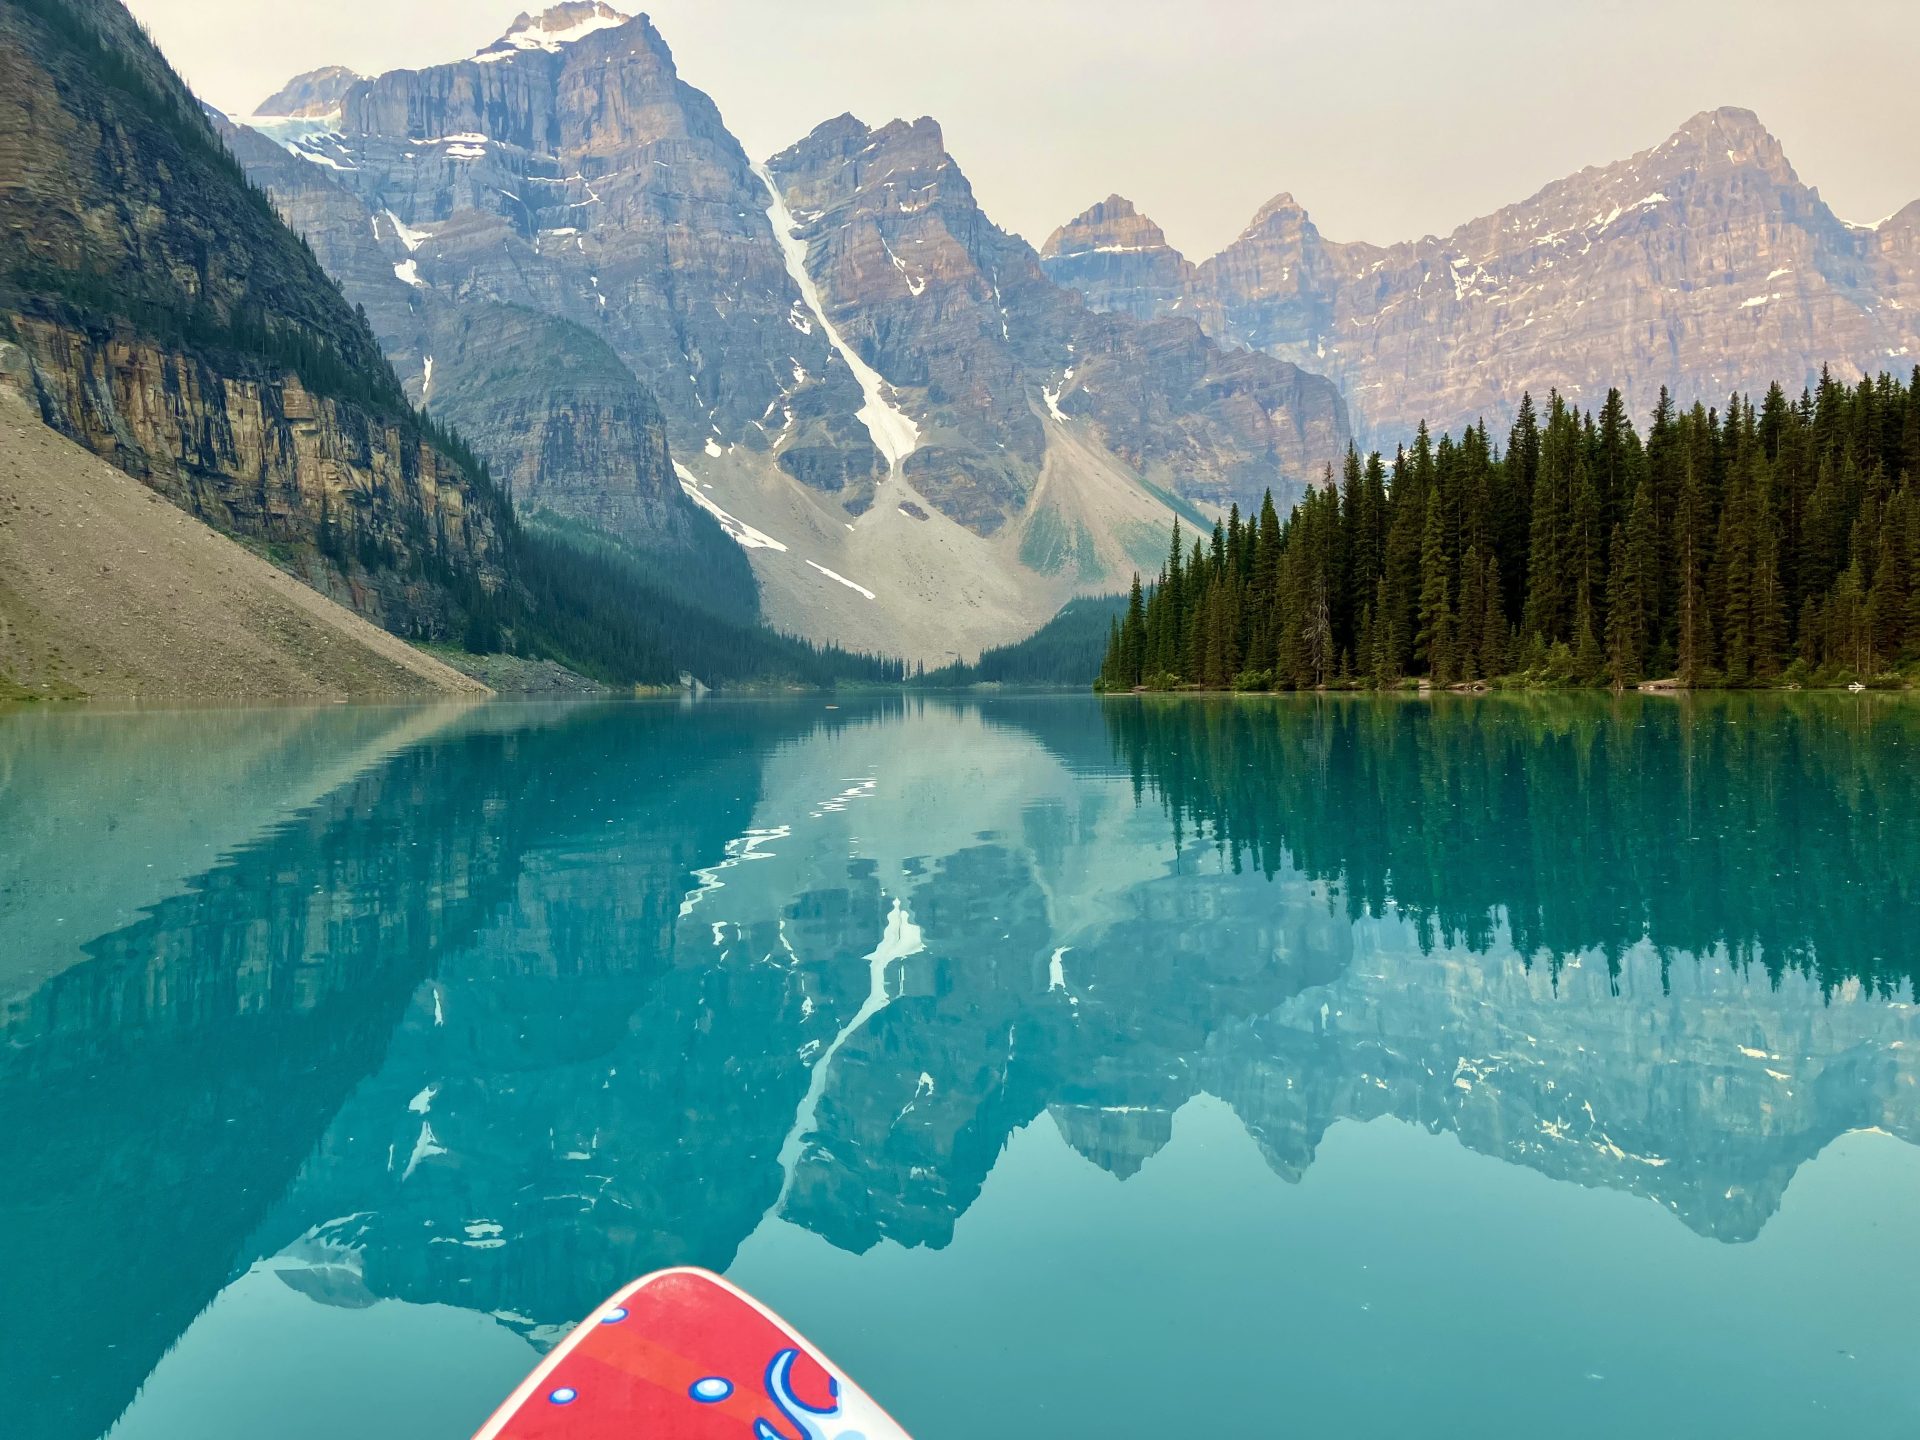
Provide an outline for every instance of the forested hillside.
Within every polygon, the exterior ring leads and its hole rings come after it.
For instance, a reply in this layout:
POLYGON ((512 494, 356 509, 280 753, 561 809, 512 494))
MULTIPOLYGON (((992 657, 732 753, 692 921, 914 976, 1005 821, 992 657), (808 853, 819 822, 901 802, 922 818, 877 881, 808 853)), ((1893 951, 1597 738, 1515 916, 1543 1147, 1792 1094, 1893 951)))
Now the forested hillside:
POLYGON ((1688 686, 1892 681, 1920 652, 1920 369, 1905 384, 1886 373, 1849 387, 1828 377, 1794 400, 1776 383, 1758 406, 1736 395, 1724 409, 1677 410, 1663 391, 1644 436, 1632 424, 1616 389, 1595 414, 1550 396, 1542 416, 1528 396, 1502 445, 1482 425, 1434 440, 1425 427, 1388 462, 1349 450, 1343 474, 1308 496, 1283 523, 1270 502, 1245 522, 1237 512, 1190 545, 1176 525, 1166 566, 1111 627, 1102 687, 1279 689, 1424 680, 1443 686, 1494 680, 1624 685, 1667 678, 1688 686))
POLYGON ((517 527, 516 574, 538 623, 517 628, 484 617, 482 633, 469 639, 469 649, 510 649, 524 655, 554 659, 590 677, 612 683, 671 684, 686 673, 711 686, 772 683, 826 688, 844 682, 898 685, 906 676, 900 659, 862 654, 796 637, 713 610, 659 576, 656 558, 584 525, 536 519, 517 527))
POLYGON ((974 664, 954 664, 918 674, 913 682, 936 688, 989 684, 1037 687, 1053 686, 1083 688, 1095 681, 1100 662, 1101 646, 1114 620, 1125 613, 1128 597, 1123 595, 1077 597, 1035 633, 1013 644, 986 649, 974 664))

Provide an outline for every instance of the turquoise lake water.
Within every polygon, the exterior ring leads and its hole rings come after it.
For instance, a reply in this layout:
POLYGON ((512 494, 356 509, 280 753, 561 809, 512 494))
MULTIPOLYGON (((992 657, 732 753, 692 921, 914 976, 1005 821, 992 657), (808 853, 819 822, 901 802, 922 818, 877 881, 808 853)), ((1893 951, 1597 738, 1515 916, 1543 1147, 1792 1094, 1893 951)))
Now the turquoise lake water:
POLYGON ((1920 1413, 1920 704, 1870 696, 1660 699, 807 701, 113 714, 42 710, 0 716, 0 1433, 12 1440, 463 1440, 570 1324, 626 1279, 670 1263, 719 1268, 792 1318, 922 1440, 1085 1436, 1915 1436, 1920 1413))

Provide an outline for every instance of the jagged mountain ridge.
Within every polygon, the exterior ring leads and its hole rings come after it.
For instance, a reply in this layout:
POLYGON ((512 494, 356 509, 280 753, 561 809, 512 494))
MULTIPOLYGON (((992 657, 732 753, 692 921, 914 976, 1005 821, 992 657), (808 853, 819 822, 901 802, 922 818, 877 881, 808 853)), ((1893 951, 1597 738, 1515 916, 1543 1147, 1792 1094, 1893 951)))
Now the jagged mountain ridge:
POLYGON ((936 504, 981 529, 997 528, 1003 510, 1016 512, 1048 457, 1048 427, 1081 422, 1134 471, 1161 488, 1218 505, 1252 505, 1276 475, 1304 477, 1338 445, 1343 426, 1334 398, 1294 366, 1229 355, 1179 320, 1142 324, 1090 311, 1078 296, 1047 279, 1031 246, 991 224, 931 117, 872 128, 847 114, 827 123, 768 163, 808 240, 809 266, 836 324, 882 372, 923 400, 922 423, 932 434, 902 468, 936 504), (995 464, 995 451, 1006 457, 992 483, 965 485, 965 497, 949 499, 942 487, 957 476, 971 481, 995 464))
POLYGON ((1057 229, 1049 237, 1040 252, 1046 272, 1059 283, 1080 291, 1096 309, 1126 313, 1147 321, 1180 308, 1193 286, 1194 266, 1168 243, 1162 229, 1124 197, 1114 193, 1057 229))
POLYGON ((1152 248, 1126 249, 1127 236, 1151 225, 1111 199, 1061 228, 1045 255, 1049 272, 1104 308, 1194 315, 1216 337, 1320 367, 1341 382, 1364 431, 1389 444, 1424 418, 1439 427, 1508 419, 1522 391, 1555 388, 1583 405, 1596 405, 1618 383, 1635 413, 1648 412, 1662 384, 1682 399, 1718 403, 1734 390, 1763 390, 1772 380, 1813 380, 1826 363, 1849 379, 1920 355, 1920 201, 1872 228, 1845 224, 1794 171, 1780 145, 1750 111, 1725 108, 1697 115, 1661 144, 1614 164, 1589 168, 1441 237, 1386 246, 1328 241, 1290 194, 1269 201, 1234 244, 1197 266, 1152 248), (1169 299, 1167 277, 1177 271, 1185 284, 1169 299))
POLYGON ((513 52, 536 50, 552 52, 598 30, 618 27, 632 18, 599 0, 566 0, 538 14, 522 11, 499 39, 477 52, 474 58, 484 62, 510 58, 513 52))
MULTIPOLYGON (((680 79, 664 40, 646 17, 615 24, 603 5, 526 19, 470 60, 362 81, 344 94, 340 117, 273 137, 362 206, 358 224, 252 158, 248 163, 371 319, 413 396, 433 405, 416 314, 437 304, 507 303, 563 319, 599 337, 657 398, 682 484, 747 537, 771 619, 807 633, 942 659, 1029 631, 1077 589, 1110 589, 1154 551, 1172 511, 1307 484, 1346 442, 1345 415, 1330 385, 1285 366, 1224 352, 1188 326, 1130 332, 1049 283, 1024 244, 995 230, 987 249, 1006 252, 1034 324, 1010 323, 998 349, 971 334, 990 312, 973 272, 926 308, 944 318, 923 331, 865 313, 896 298, 861 290, 825 234, 774 233, 775 197, 704 94, 680 79), (1062 379, 1081 331, 1114 376, 1113 416, 1138 403, 1142 415, 1111 426, 1062 379), (910 451, 878 444, 862 412, 917 438, 910 451), (411 294, 383 279, 372 247, 411 294), (991 415, 954 404, 963 388, 991 415), (807 293, 817 285, 829 315, 817 315, 807 293), (955 363, 976 370, 952 385, 955 363)), ((987 224, 952 166, 978 234, 987 224)))

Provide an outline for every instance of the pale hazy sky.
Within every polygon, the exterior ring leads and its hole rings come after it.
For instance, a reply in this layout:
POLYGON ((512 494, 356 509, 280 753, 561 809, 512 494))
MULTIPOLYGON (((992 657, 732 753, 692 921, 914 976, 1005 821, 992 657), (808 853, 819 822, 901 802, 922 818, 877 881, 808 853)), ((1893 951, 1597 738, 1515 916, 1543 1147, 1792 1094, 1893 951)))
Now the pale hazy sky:
MULTIPOLYGON (((848 109, 868 122, 933 114, 990 216, 1039 245, 1054 226, 1114 190, 1130 196, 1195 260, 1231 241, 1266 198, 1289 189, 1330 238, 1387 242, 1443 232, 1584 166, 1609 162, 1656 143, 1696 111, 1730 103, 1754 109, 1843 219, 1870 224, 1920 196, 1920 127, 1915 124, 1915 62, 1920 53, 1920 0, 1738 0, 1275 0, 663 0, 646 7, 674 51, 683 78, 711 94, 754 159, 782 149, 824 119, 848 109)), ((503 31, 527 0, 131 0, 131 6, 204 99, 246 111, 293 73, 333 62, 367 73, 433 64, 468 54, 503 31)))

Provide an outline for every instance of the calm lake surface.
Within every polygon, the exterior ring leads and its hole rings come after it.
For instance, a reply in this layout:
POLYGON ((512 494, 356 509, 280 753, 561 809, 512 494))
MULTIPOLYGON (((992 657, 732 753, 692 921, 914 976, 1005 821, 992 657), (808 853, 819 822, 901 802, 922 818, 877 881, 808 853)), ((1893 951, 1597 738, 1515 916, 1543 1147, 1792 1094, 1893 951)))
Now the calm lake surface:
POLYGON ((566 1327, 629 1277, 678 1262, 721 1269, 787 1314, 922 1439, 1231 1435, 1904 1436, 1920 1423, 1920 704, 1862 698, 868 702, 0 715, 0 1431, 12 1440, 463 1440, 566 1327))

